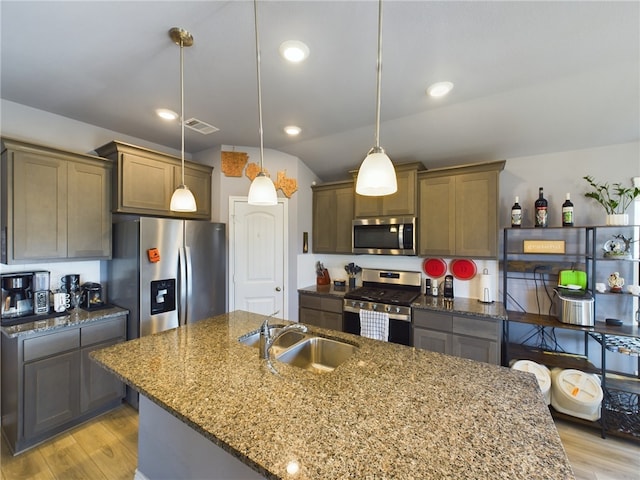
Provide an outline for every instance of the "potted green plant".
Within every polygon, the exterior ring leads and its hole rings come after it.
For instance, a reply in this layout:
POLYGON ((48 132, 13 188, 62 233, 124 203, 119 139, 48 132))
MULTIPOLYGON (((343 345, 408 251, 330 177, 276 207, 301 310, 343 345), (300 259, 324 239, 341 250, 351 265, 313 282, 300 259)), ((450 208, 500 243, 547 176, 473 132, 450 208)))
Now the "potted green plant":
POLYGON ((626 187, 618 182, 611 185, 607 182, 600 184, 596 182, 592 176, 587 175, 582 178, 595 190, 584 193, 585 197, 591 198, 597 201, 605 210, 607 214, 607 225, 628 225, 628 217, 626 211, 636 197, 640 196, 640 188, 636 187, 626 187))

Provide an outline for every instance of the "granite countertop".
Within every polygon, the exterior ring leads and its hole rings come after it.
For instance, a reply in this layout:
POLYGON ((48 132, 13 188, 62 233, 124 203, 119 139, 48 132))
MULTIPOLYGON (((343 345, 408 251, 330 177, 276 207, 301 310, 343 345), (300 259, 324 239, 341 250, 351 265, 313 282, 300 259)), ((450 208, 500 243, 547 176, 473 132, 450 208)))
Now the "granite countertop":
MULTIPOLYGON (((484 304, 476 299, 459 297, 454 298, 452 302, 445 302, 442 296, 438 297, 425 296, 421 294, 414 301, 411 306, 412 308, 465 315, 482 316, 500 320, 506 320, 508 319, 506 310, 501 302, 493 302, 489 304, 484 304)), ((343 299, 346 292, 351 290, 347 287, 336 287, 332 285, 320 286, 315 285, 298 289, 299 293, 313 294, 313 295, 334 297, 343 299)))
POLYGON ((332 283, 329 285, 314 285, 306 287, 300 288, 298 290, 299 293, 314 294, 312 295, 325 296, 336 297, 342 299, 344 298, 345 293, 356 288, 350 288, 347 286, 341 287, 337 287, 332 283))
POLYGON ((495 302, 487 304, 481 302, 474 298, 467 298, 455 297, 451 302, 445 302, 443 297, 434 297, 421 295, 412 303, 412 308, 417 309, 430 310, 447 313, 485 317, 501 320, 507 320, 508 318, 506 310, 502 302, 495 302))
POLYGON ((155 403, 267 478, 396 478, 440 479, 444 478, 573 479, 573 474, 546 403, 532 374, 310 326, 310 331, 345 339, 360 346, 359 351, 331 373, 317 374, 275 361, 276 375, 259 356, 256 348, 239 344, 239 336, 258 328, 265 317, 246 312, 237 311, 93 352, 92 357, 155 403), (285 468, 293 460, 299 461, 300 471, 292 477, 285 468))
POLYGON ((68 327, 79 326, 93 322, 119 316, 124 314, 128 314, 128 310, 115 306, 112 306, 96 310, 90 311, 79 309, 77 316, 74 310, 69 311, 67 314, 59 316, 11 326, 5 326, 0 328, 3 334, 8 337, 17 337, 34 333, 41 333, 47 331, 51 331, 68 327))

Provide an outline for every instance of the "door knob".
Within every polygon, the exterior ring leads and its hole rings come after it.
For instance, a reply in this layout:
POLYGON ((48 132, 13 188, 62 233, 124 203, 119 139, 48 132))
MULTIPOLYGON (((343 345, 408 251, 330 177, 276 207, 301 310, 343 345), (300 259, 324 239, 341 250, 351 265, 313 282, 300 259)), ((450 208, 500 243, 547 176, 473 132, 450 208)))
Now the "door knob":
POLYGON ((275 289, 278 293, 279 291, 280 293, 281 289, 280 287, 276 287, 275 289))

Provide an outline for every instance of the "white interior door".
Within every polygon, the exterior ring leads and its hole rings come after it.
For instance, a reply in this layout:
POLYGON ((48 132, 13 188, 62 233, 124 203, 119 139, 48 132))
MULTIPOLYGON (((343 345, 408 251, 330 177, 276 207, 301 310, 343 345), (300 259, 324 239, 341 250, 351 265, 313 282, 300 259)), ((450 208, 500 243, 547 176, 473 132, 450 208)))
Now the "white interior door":
POLYGON ((276 206, 253 206, 248 204, 246 198, 230 198, 230 243, 229 254, 231 287, 229 302, 230 310, 243 310, 268 315, 278 311, 278 318, 288 317, 285 282, 287 241, 286 228, 286 206, 282 198, 276 206))

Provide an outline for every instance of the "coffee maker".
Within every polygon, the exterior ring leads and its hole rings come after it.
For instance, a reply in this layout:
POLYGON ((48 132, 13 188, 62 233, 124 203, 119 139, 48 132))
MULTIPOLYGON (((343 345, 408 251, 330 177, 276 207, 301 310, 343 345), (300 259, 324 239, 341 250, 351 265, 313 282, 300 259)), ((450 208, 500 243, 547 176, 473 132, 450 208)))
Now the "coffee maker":
POLYGON ((33 313, 37 315, 46 314, 50 313, 50 271, 37 271, 33 273, 32 287, 33 291, 33 313))
POLYGON ((22 272, 24 273, 5 274, 1 275, 2 296, 1 313, 2 318, 12 318, 33 314, 32 288, 33 272, 22 272))

